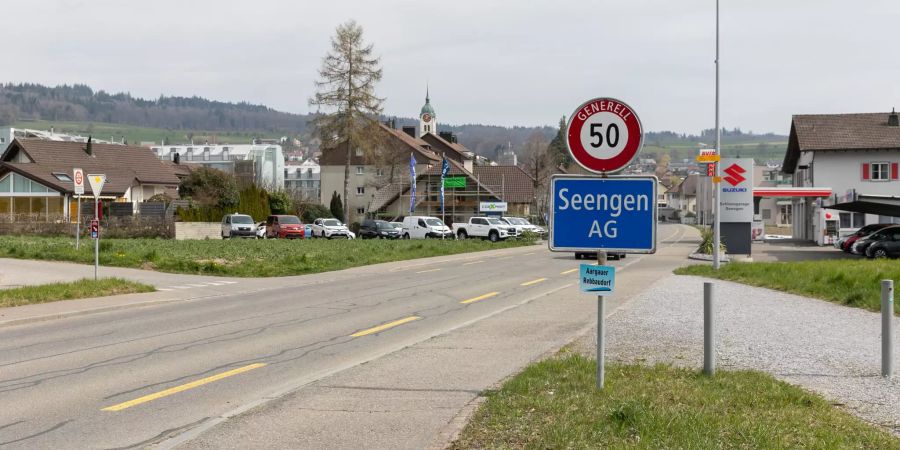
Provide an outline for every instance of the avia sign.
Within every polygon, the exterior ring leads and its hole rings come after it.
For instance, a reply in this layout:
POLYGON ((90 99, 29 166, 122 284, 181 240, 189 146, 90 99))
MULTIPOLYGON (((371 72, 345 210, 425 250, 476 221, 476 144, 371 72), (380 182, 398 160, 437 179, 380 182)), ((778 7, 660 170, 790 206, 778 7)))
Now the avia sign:
POLYGON ((720 206, 721 222, 734 223, 753 223, 753 168, 754 162, 753 158, 723 158, 721 162, 723 169, 722 183, 718 184, 720 191, 720 206))

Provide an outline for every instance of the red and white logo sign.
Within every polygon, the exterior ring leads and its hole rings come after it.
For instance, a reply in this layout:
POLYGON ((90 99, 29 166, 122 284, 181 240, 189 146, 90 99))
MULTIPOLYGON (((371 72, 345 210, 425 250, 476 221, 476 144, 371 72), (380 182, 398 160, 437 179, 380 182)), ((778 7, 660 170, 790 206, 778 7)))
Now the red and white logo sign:
POLYGON ((582 104, 570 117, 567 129, 567 142, 570 153, 576 162, 587 170, 597 173, 606 173, 617 172, 625 168, 637 155, 642 147, 643 135, 640 120, 631 107, 621 101, 610 98, 596 98, 582 104))
POLYGON ((73 168, 73 176, 74 188, 75 194, 80 195, 84 194, 84 174, 82 169, 78 168, 73 168))
POLYGON ((731 165, 727 168, 723 170, 728 176, 722 178, 733 186, 736 186, 741 183, 747 179, 742 175, 747 171, 739 165, 735 163, 731 165))

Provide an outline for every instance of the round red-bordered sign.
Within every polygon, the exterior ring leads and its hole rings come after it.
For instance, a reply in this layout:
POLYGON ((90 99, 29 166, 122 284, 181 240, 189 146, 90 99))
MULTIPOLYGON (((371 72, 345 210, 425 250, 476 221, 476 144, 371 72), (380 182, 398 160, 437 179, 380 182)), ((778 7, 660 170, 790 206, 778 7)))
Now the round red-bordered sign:
POLYGON ((631 107, 617 99, 604 97, 590 100, 582 104, 570 117, 567 128, 567 145, 574 160, 588 171, 599 173, 611 173, 621 171, 634 160, 642 148, 643 140, 642 126, 639 118, 631 107))

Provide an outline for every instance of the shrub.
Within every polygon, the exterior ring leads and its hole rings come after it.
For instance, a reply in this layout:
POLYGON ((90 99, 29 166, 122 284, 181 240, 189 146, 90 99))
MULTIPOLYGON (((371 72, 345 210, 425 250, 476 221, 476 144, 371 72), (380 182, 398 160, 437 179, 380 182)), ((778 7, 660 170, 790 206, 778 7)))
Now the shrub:
MULTIPOLYGON (((698 250, 700 253, 707 254, 712 254, 714 246, 714 231, 710 228, 701 228, 700 230, 702 239, 701 244, 698 250)), ((720 242, 720 252, 723 253, 726 251, 726 246, 720 242)))
POLYGON ((269 195, 266 190, 255 185, 251 184, 240 191, 239 198, 239 202, 237 206, 237 212, 249 215, 256 221, 264 221, 271 213, 269 202, 269 195))
POLYGON ((168 194, 164 193, 159 193, 161 194, 156 194, 145 200, 145 202, 160 202, 164 203, 167 207, 171 203, 173 199, 168 194))
POLYGON ((340 194, 334 191, 330 202, 330 210, 333 217, 343 222, 345 221, 344 213, 344 209, 340 194))
POLYGON ((293 213, 292 209, 292 200, 286 191, 276 191, 268 194, 269 210, 270 208, 272 214, 286 214, 293 213))
POLYGON ((305 223, 311 223, 317 218, 329 218, 333 217, 329 209, 323 205, 314 203, 302 203, 297 207, 297 212, 301 219, 305 223))
POLYGON ((202 206, 211 207, 215 206, 224 209, 238 205, 239 195, 236 181, 234 176, 216 169, 202 167, 191 172, 181 183, 179 187, 179 193, 184 198, 190 198, 202 206))

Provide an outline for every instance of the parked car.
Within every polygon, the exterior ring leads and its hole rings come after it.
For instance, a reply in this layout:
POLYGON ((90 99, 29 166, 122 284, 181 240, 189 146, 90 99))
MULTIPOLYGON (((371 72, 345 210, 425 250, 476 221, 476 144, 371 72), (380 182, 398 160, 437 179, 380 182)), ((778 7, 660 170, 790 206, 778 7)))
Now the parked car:
POLYGON ((537 234, 542 237, 546 234, 546 230, 542 227, 530 223, 527 219, 516 217, 501 217, 500 220, 515 228, 520 236, 526 231, 537 234))
POLYGON ((880 230, 860 238, 852 244, 851 251, 852 253, 860 255, 866 255, 866 252, 869 246, 878 241, 883 240, 900 226, 895 225, 893 226, 885 227, 880 230))
POLYGON ((403 223, 401 222, 389 222, 398 232, 402 237, 403 226, 403 223))
POLYGON ((439 218, 428 216, 408 216, 403 219, 402 238, 407 239, 443 238, 453 238, 452 232, 439 218))
POLYGON ((374 238, 385 239, 398 239, 400 236, 400 232, 392 225, 388 221, 380 220, 367 219, 362 222, 359 231, 359 237, 362 239, 370 239, 374 238))
POLYGON ((884 258, 888 257, 893 258, 900 257, 900 225, 895 227, 885 228, 878 232, 881 238, 872 242, 866 249, 865 253, 868 258, 884 258))
POLYGON ((331 239, 336 237, 341 238, 352 239, 350 231, 346 226, 337 219, 329 218, 318 218, 314 220, 311 228, 312 236, 314 237, 331 239))
POLYGON ((460 239, 466 239, 470 237, 478 237, 484 239, 488 239, 493 242, 517 236, 517 229, 496 217, 477 217, 471 217, 467 223, 457 223, 453 224, 453 233, 460 239))
MULTIPOLYGON (((575 259, 588 259, 597 260, 597 252, 575 252, 575 259)), ((611 253, 607 252, 607 258, 611 260, 617 260, 622 259, 626 257, 626 253, 611 253)))
POLYGON ((865 226, 843 239, 839 247, 846 252, 851 252, 852 246, 856 241, 865 236, 867 236, 891 225, 892 224, 871 224, 865 226))
POLYGON ((303 225, 298 217, 293 215, 271 215, 267 217, 266 226, 266 238, 298 239, 303 239, 305 234, 305 230, 303 225))
POLYGON ((256 230, 256 235, 257 239, 265 239, 266 237, 266 222, 260 222, 257 226, 256 230))
POLYGON ((256 238, 257 228, 252 217, 248 215, 234 213, 236 214, 228 214, 223 217, 221 224, 221 235, 223 239, 233 238, 233 237, 256 238))

